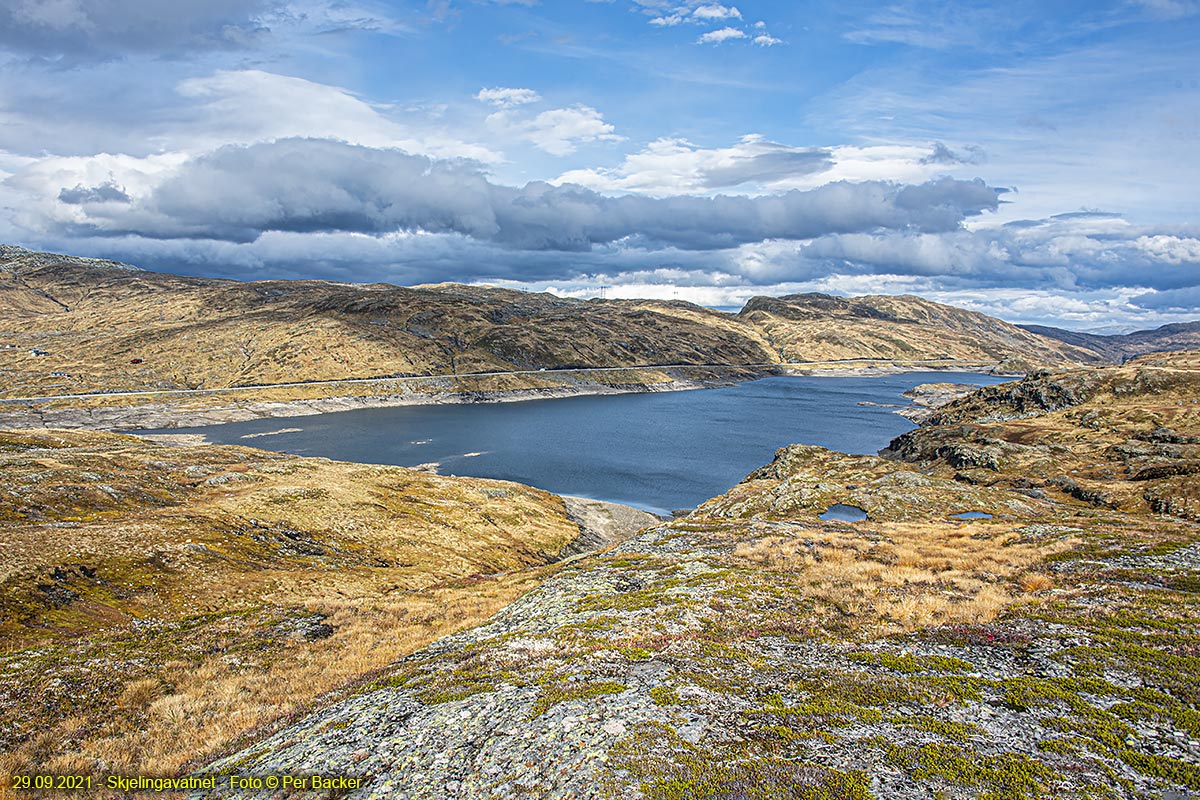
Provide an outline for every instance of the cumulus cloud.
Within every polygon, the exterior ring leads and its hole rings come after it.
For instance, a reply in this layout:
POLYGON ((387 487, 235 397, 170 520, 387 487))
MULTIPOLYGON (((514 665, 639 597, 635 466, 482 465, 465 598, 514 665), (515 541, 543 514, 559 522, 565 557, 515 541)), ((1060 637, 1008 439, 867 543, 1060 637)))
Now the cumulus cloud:
POLYGON ((656 0, 634 0, 634 4, 650 17, 649 24, 662 28, 671 28, 687 23, 693 25, 713 28, 703 33, 695 40, 697 44, 718 44, 729 41, 744 40, 762 47, 769 47, 783 43, 783 40, 771 35, 765 21, 756 21, 751 28, 753 34, 736 26, 745 18, 738 7, 708 0, 688 0, 684 2, 660 2, 656 0))
POLYGON ((1200 265, 1200 238, 1158 234, 1160 235, 1140 236, 1133 241, 1133 246, 1145 253, 1152 258, 1173 266, 1188 265, 1200 265))
POLYGON ((533 90, 525 88, 513 88, 495 87, 481 89, 475 96, 476 100, 501 108, 510 108, 516 106, 538 102, 543 98, 533 90))
POLYGON ((799 247, 802 257, 823 260, 832 266, 844 265, 903 274, 935 276, 983 285, 1055 287, 1062 290, 1101 289, 1138 285, 1164 290, 1180 289, 1200 283, 1200 237, 1193 235, 1148 235, 1120 218, 1087 216, 1030 221, 993 228, 951 231, 937 234, 901 232, 834 234, 816 239, 799 247))
POLYGON ((693 17, 702 20, 717 20, 738 19, 742 19, 742 14, 736 7, 730 6, 725 6, 718 3, 709 3, 697 7, 691 12, 693 17))
POLYGON ((1131 300, 1137 306, 1158 311, 1169 311, 1182 312, 1194 320, 1200 307, 1200 286, 1189 286, 1176 289, 1146 292, 1135 295, 1131 300))
POLYGON ((427 130, 417 131, 385 114, 384 110, 339 87, 259 70, 220 70, 207 76, 184 80, 176 87, 179 94, 194 103, 182 122, 190 122, 197 132, 189 134, 186 124, 174 132, 178 146, 193 149, 212 147, 219 143, 248 142, 295 136, 333 138, 364 145, 399 147, 412 152, 442 157, 462 157, 490 163, 501 161, 501 155, 489 147, 464 141, 451 134, 427 130))
POLYGON ((726 27, 719 29, 707 32, 698 37, 697 43, 705 44, 709 43, 714 44, 719 44, 726 41, 747 38, 747 34, 743 31, 739 29, 731 27, 726 27))
POLYGON ((397 231, 420 231, 461 235, 507 247, 534 250, 581 250, 622 240, 700 250, 720 249, 766 239, 807 239, 831 233, 893 229, 943 231, 956 229, 966 217, 997 208, 997 191, 980 181, 940 180, 919 185, 835 183, 812 190, 759 197, 608 197, 580 186, 533 182, 519 188, 494 184, 471 162, 430 159, 396 150, 356 146, 327 140, 290 139, 247 146, 228 146, 186 162, 145 196, 130 204, 93 204, 72 228, 82 234, 253 241, 267 231, 342 231, 377 235, 397 231))
POLYGON ((578 104, 572 107, 547 110, 532 117, 525 117, 508 110, 499 111, 488 116, 487 123, 490 129, 496 133, 525 139, 544 151, 557 156, 563 156, 574 152, 580 144, 601 141, 620 141, 624 138, 616 134, 614 126, 604 120, 599 111, 589 106, 578 104))
POLYGON ((717 190, 736 190, 740 192, 814 187, 836 180, 862 181, 891 180, 909 183, 922 182, 943 174, 973 174, 964 169, 985 161, 983 149, 973 144, 952 147, 940 142, 930 145, 883 145, 816 147, 796 147, 779 143, 751 134, 726 147, 704 148, 680 138, 662 138, 627 156, 616 167, 575 169, 561 174, 554 182, 573 182, 601 191, 617 192, 632 191, 659 195, 685 193, 705 193, 717 190))

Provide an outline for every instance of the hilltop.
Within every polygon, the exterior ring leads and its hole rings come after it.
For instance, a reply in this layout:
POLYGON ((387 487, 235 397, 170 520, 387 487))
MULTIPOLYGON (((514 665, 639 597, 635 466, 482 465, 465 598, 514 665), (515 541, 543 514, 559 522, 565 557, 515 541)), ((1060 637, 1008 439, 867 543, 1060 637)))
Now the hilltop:
POLYGON ((906 361, 946 360, 954 362, 993 363, 997 372, 1021 373, 1035 366, 1059 366, 1075 363, 1094 363, 1106 360, 1096 351, 1042 336, 984 314, 943 305, 914 296, 871 296, 844 298, 812 293, 773 298, 761 297, 751 299, 737 317, 763 333, 785 362, 811 360, 811 354, 819 353, 822 360, 873 358, 906 361))

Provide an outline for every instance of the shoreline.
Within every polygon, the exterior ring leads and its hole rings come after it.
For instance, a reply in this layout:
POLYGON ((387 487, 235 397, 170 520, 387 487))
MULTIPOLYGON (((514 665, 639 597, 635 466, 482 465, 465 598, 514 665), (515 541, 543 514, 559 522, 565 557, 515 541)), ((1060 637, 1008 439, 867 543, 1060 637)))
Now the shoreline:
POLYGON ((494 391, 364 396, 336 396, 300 400, 249 402, 205 408, 179 408, 166 404, 149 404, 138 406, 105 406, 92 408, 30 409, 20 412, 0 413, 0 428, 58 428, 124 432, 196 427, 271 418, 286 419, 370 408, 437 405, 460 405, 515 402, 583 396, 696 390, 732 385, 741 381, 724 381, 708 383, 679 381, 666 384, 650 384, 626 387, 605 386, 540 388, 494 391))
MULTIPOLYGON (((552 386, 454 391, 435 387, 435 391, 411 391, 376 394, 343 395, 283 400, 237 400, 213 406, 164 403, 56 407, 51 403, 29 403, 26 407, 0 413, 0 429, 27 428, 58 429, 83 429, 114 432, 162 431, 271 418, 283 419, 362 409, 426 405, 457 405, 559 399, 582 396, 681 391, 726 387, 773 376, 816 377, 871 377, 920 372, 971 372, 994 374, 985 363, 876 363, 866 359, 862 366, 824 362, 811 366, 792 364, 769 367, 725 367, 731 373, 717 377, 718 367, 653 368, 660 375, 667 372, 668 381, 607 383, 584 379, 552 386), (678 373, 689 369, 705 372, 705 377, 683 378, 678 373)), ((163 443, 187 445, 204 444, 200 434, 165 434, 155 434, 163 443)), ((651 368, 629 368, 630 372, 647 373, 651 368)), ((444 383, 441 379, 430 379, 429 384, 444 383)))

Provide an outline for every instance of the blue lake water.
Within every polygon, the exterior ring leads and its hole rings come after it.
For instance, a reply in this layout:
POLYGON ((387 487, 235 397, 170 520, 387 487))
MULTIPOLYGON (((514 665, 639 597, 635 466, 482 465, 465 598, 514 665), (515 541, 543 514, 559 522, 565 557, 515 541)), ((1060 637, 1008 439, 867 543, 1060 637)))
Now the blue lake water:
POLYGON ((850 453, 874 453, 914 425, 894 412, 909 403, 900 393, 923 382, 953 382, 989 385, 1008 380, 980 374, 935 372, 865 377, 772 377, 726 388, 664 393, 591 396, 505 403, 378 408, 302 417, 266 419, 164 432, 201 433, 211 441, 356 462, 409 466, 437 462, 441 473, 512 480, 555 492, 623 503, 659 513, 693 507, 729 489, 752 470, 770 462, 776 449, 791 443, 815 444, 850 453))

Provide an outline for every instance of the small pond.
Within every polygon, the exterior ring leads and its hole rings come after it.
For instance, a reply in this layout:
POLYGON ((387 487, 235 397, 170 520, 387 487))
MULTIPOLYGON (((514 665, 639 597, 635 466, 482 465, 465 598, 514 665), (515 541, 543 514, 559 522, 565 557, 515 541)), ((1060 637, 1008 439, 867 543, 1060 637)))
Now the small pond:
POLYGON ((855 522, 865 521, 868 517, 867 512, 860 507, 838 503, 831 506, 823 513, 818 517, 822 520, 828 521, 855 522))

